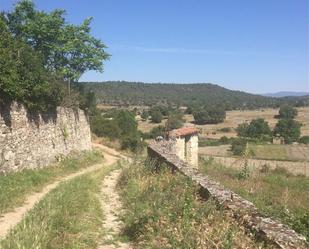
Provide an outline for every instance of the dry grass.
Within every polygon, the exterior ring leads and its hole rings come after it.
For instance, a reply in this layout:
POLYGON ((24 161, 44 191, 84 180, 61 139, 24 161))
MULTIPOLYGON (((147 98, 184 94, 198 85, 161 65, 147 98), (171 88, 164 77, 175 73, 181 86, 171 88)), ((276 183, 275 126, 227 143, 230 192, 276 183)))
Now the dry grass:
POLYGON ((4 176, 0 176, 0 214, 8 211, 17 206, 21 205, 25 200, 27 195, 32 192, 39 191, 45 186, 53 181, 58 178, 69 174, 77 171, 81 169, 102 161, 102 157, 101 153, 95 151, 91 152, 77 154, 72 156, 65 159, 61 162, 52 166, 47 167, 39 169, 26 169, 19 172, 15 172, 4 176))
MULTIPOLYGON (((242 111, 238 110, 228 111, 227 110, 225 122, 218 124, 194 125, 201 130, 201 135, 211 138, 220 138, 223 136, 232 137, 236 137, 236 133, 234 129, 240 124, 246 122, 250 122, 252 119, 261 118, 265 119, 269 124, 272 129, 279 120, 273 117, 278 114, 279 109, 275 109, 267 108, 269 109, 250 110, 242 111), (226 127, 232 128, 232 132, 221 132, 217 130, 221 129, 226 127)), ((302 123, 301 132, 302 136, 309 135, 309 107, 302 107, 298 109, 298 115, 296 118, 296 120, 302 123)), ((192 115, 185 115, 186 122, 189 124, 194 120, 192 115)))
MULTIPOLYGON (((300 144, 296 145, 288 145, 266 144, 249 144, 249 149, 254 153, 250 158, 270 160, 291 161, 309 161, 309 146, 300 144)), ((217 146, 209 146, 199 147, 199 154, 204 155, 221 156, 228 157, 233 156, 230 150, 230 145, 221 145, 217 146)))
POLYGON ((99 201, 98 194, 100 190, 100 185, 103 178, 114 166, 108 166, 98 171, 83 175, 66 182, 60 184, 57 188, 53 190, 33 208, 15 228, 11 230, 7 237, 0 242, 0 248, 7 249, 26 249, 30 248, 41 249, 51 248, 56 249, 67 249, 71 248, 88 249, 97 248, 102 234, 102 228, 103 212, 99 201))
POLYGON ((138 130, 139 130, 143 132, 148 132, 155 127, 159 126, 162 125, 160 126, 165 126, 166 121, 168 120, 166 119, 162 119, 161 123, 152 123, 150 120, 144 121, 140 118, 138 117, 140 116, 137 116, 138 124, 138 130))
POLYGON ((263 159, 280 160, 301 161, 309 161, 309 146, 307 145, 282 145, 270 144, 258 145, 250 144, 249 148, 253 151, 254 155, 254 158, 263 159))
POLYGON ((215 204, 212 200, 204 201, 198 194, 199 188, 192 183, 188 178, 178 173, 174 174, 164 169, 160 172, 155 173, 151 171, 151 164, 134 163, 130 168, 125 169, 120 181, 122 194, 127 211, 123 217, 125 225, 124 235, 135 243, 135 248, 187 249, 212 248, 263 248, 266 246, 256 241, 246 233, 238 224, 222 211, 217 209, 215 204))
POLYGON ((238 170, 233 168, 229 168, 210 160, 211 161, 202 161, 200 164, 200 170, 206 174, 211 178, 217 181, 254 203, 262 212, 271 216, 277 218, 308 238, 309 238, 309 232, 308 227, 309 223, 309 178, 304 176, 294 176, 290 174, 285 170, 279 168, 272 171, 266 168, 261 171, 249 172, 247 177, 241 177, 245 169, 238 170))

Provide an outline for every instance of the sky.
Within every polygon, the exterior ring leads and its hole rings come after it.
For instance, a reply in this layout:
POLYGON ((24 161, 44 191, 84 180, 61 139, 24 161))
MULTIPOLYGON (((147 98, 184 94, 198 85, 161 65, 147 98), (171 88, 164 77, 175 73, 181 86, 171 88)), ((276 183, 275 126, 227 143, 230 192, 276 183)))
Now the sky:
MULTIPOLYGON (((309 91, 309 0, 156 0, 35 0, 36 7, 41 10, 50 11, 56 8, 67 10, 66 18, 70 22, 79 24, 87 17, 93 17, 92 28, 92 34, 103 41, 108 47, 107 51, 111 56, 110 60, 104 62, 104 73, 88 72, 82 76, 81 81, 98 81, 117 80, 171 83, 203 83, 210 82, 230 89, 239 90, 255 93, 264 93, 282 91, 309 91)), ((0 10, 9 10, 13 8, 16 0, 0 0, 0 10)))

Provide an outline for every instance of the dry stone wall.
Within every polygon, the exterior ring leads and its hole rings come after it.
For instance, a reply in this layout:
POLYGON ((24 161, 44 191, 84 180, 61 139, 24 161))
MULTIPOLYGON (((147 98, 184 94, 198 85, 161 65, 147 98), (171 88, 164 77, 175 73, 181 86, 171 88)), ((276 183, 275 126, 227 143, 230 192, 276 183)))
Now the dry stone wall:
POLYGON ((28 113, 23 106, 14 103, 10 106, 0 106, 0 174, 5 174, 12 171, 20 170, 26 168, 34 168, 43 167, 52 163, 74 151, 78 151, 91 150, 91 136, 90 129, 86 115, 82 110, 76 110, 59 107, 56 112, 42 115, 38 114, 36 115, 28 113))
POLYGON ((254 204, 238 195, 232 191, 224 187, 220 184, 210 179, 206 176, 198 172, 198 170, 190 166, 184 161, 179 159, 177 155, 170 149, 174 146, 168 141, 164 141, 151 144, 148 147, 148 156, 159 163, 167 163, 173 170, 177 170, 189 177, 199 185, 207 195, 215 199, 219 205, 229 212, 233 217, 239 221, 239 223, 254 233, 259 237, 281 249, 302 249, 309 248, 309 245, 304 236, 300 235, 285 225, 274 219, 265 216, 259 213, 258 209, 254 205, 254 204))

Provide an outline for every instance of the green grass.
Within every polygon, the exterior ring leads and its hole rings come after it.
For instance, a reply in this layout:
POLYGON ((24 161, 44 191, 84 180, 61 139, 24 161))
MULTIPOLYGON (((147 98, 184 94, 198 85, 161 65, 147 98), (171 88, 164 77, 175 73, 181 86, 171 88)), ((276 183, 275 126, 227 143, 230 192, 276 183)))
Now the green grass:
POLYGON ((162 249, 173 248, 177 249, 222 248, 264 248, 264 245, 254 240, 249 236, 230 218, 222 211, 217 209, 214 201, 201 199, 198 188, 186 177, 177 173, 173 175, 168 169, 163 169, 159 172, 155 173, 150 170, 152 164, 136 163, 123 171, 119 184, 122 198, 127 211, 123 216, 125 227, 123 235, 133 242, 136 248, 158 248, 162 249))
POLYGON ((229 168, 211 161, 205 161, 200 164, 200 170, 213 179, 221 183, 242 196, 248 200, 252 201, 262 213, 269 215, 278 219, 292 228, 299 233, 303 234, 309 240, 309 178, 304 176, 294 176, 290 174, 283 169, 278 169, 271 171, 266 168, 261 172, 248 172, 247 177, 240 177, 243 171, 229 168))
POLYGON ((0 248, 21 249, 84 249, 97 248, 99 242, 103 232, 102 227, 103 214, 98 195, 103 177, 114 167, 106 167, 95 172, 89 173, 60 184, 57 188, 48 193, 25 217, 8 235, 4 240, 0 242, 0 248))
POLYGON ((26 169, 19 172, 12 173, 5 176, 0 176, 0 214, 8 211, 13 208, 22 204, 28 194, 35 191, 39 191, 46 185, 54 180, 58 177, 66 175, 77 171, 88 166, 101 161, 102 157, 101 153, 95 151, 93 152, 87 152, 75 155, 65 159, 59 163, 53 166, 43 168, 34 170, 30 169, 26 169))
POLYGON ((265 159, 276 160, 289 160, 288 156, 285 149, 284 145, 280 145, 270 144, 272 145, 262 144, 264 145, 249 144, 249 150, 250 148, 253 152, 255 158, 265 159))

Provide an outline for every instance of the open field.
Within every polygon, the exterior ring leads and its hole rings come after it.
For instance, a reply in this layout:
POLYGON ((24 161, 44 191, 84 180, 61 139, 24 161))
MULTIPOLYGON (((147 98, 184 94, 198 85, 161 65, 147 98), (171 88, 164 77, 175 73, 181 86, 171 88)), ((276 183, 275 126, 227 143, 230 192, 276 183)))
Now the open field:
MULTIPOLYGON (((210 138, 220 139, 223 136, 232 137, 236 137, 237 135, 234 129, 240 124, 246 122, 250 122, 252 119, 261 118, 265 119, 269 124, 271 128, 275 128, 274 127, 279 120, 273 117, 276 115, 278 115, 279 109, 275 109, 267 108, 268 109, 248 110, 242 111, 238 110, 228 111, 226 113, 226 118, 223 123, 215 124, 197 125, 193 124, 194 119, 192 114, 188 114, 184 115, 186 122, 185 126, 193 126, 197 127, 200 131, 200 135, 210 138), (231 132, 223 132, 218 130, 226 127, 231 128, 231 132)), ((303 107, 297 108, 298 114, 296 120, 303 124, 301 128, 301 136, 309 135, 309 107, 303 107)), ((166 120, 164 118, 160 124, 153 124, 150 120, 144 121, 137 115, 138 125, 138 129, 144 132, 148 132, 154 127, 165 124, 166 120)))
POLYGON ((293 176, 283 169, 267 170, 266 169, 254 172, 243 169, 237 169, 226 167, 211 160, 200 161, 200 170, 208 176, 224 185, 242 196, 246 199, 252 201, 257 207, 261 211, 266 214, 281 220, 284 223, 288 225, 296 231, 309 238, 308 222, 309 212, 309 195, 307 194, 309 191, 309 178, 304 176, 293 176))
POLYGON ((141 116, 137 116, 137 118, 136 118, 138 122, 138 129, 143 132, 148 132, 153 128, 159 126, 159 125, 164 126, 167 120, 168 119, 162 119, 161 123, 153 123, 148 119, 147 121, 143 121, 140 117, 141 116))
MULTIPOLYGON (((200 129, 201 135, 211 138, 215 138, 217 139, 223 136, 232 137, 236 137, 236 133, 234 129, 240 124, 246 122, 250 122, 252 119, 261 118, 265 119, 269 124, 272 129, 279 120, 273 117, 278 114, 279 109, 273 109, 267 108, 269 109, 249 110, 242 111, 238 110, 228 111, 226 113, 226 118, 224 122, 217 124, 195 125, 196 127, 200 129), (230 132, 222 132, 217 130, 225 127, 232 128, 230 132)), ((304 125, 301 128, 301 136, 309 135, 309 107, 300 107, 302 108, 297 108, 298 112, 298 115, 295 119, 304 125)), ((190 124, 194 119, 192 115, 185 115, 186 123, 190 124)))
MULTIPOLYGON (((304 161, 309 161, 309 146, 300 144, 294 145, 288 145, 266 144, 249 144, 249 149, 254 153, 250 158, 261 159, 271 160, 304 161)), ((217 146, 211 146, 199 147, 199 154, 204 155, 222 156, 227 157, 232 156, 230 149, 230 145, 221 145, 217 146)))

